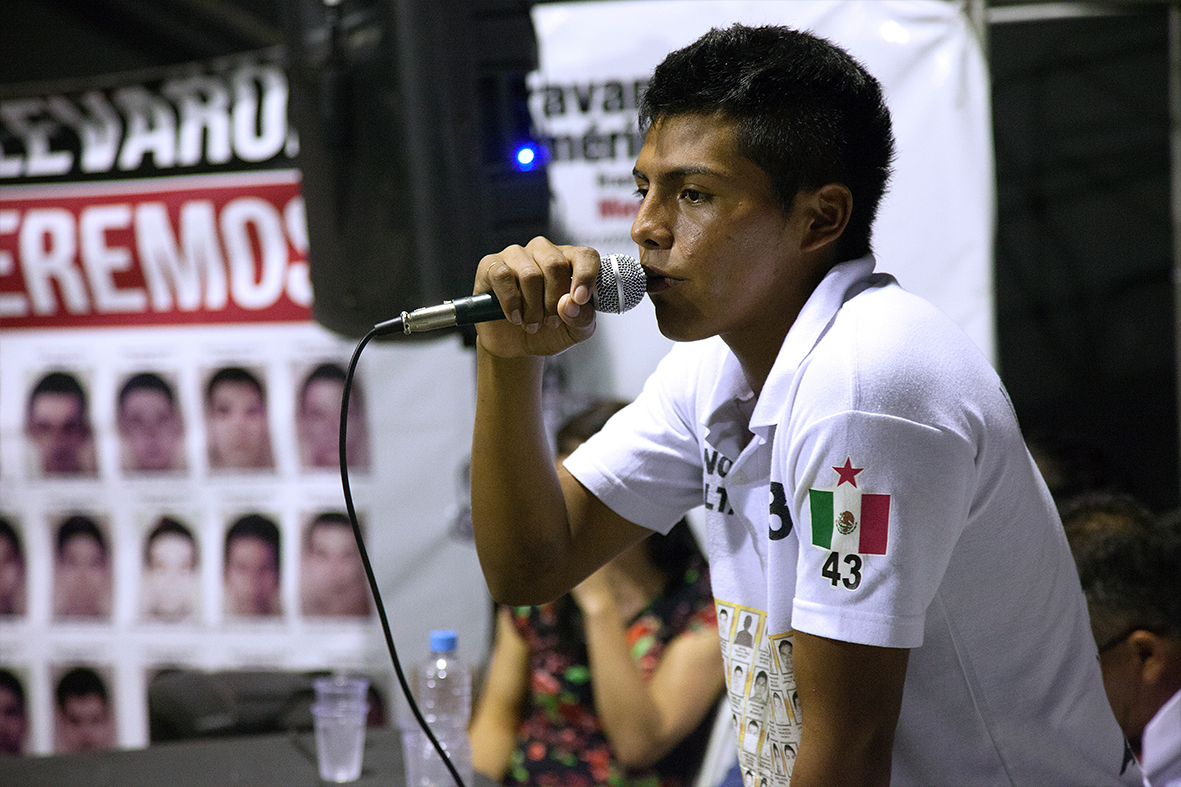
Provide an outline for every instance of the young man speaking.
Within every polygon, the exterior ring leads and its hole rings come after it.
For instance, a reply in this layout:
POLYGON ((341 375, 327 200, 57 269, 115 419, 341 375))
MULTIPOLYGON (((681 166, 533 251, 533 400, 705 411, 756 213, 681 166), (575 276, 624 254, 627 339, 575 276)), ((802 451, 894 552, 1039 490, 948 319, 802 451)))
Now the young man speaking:
MULTIPOLYGON (((1092 785, 1139 782, 1104 694, 1077 574, 1050 497, 1031 460, 999 378, 969 339, 937 310, 874 269, 869 233, 894 155, 890 119, 877 82, 848 54, 821 38, 784 28, 736 26, 711 32, 657 66, 640 110, 645 140, 633 171, 641 201, 632 229, 662 334, 677 341, 636 400, 554 472, 540 402, 542 359, 589 337, 595 328, 590 296, 600 260, 595 250, 535 240, 482 259, 473 288, 495 293, 509 319, 478 326, 478 387, 472 470, 473 521, 482 567, 494 598, 513 605, 556 598, 650 530, 665 531, 691 508, 705 504, 714 599, 730 620, 753 617, 749 640, 735 629, 721 633, 730 684, 743 770, 763 784, 1092 785), (781 706, 754 695, 749 676, 763 669, 781 706), (774 752, 797 752, 786 768, 774 764, 774 752)), ((671 718, 685 691, 665 694, 663 718, 671 718)))

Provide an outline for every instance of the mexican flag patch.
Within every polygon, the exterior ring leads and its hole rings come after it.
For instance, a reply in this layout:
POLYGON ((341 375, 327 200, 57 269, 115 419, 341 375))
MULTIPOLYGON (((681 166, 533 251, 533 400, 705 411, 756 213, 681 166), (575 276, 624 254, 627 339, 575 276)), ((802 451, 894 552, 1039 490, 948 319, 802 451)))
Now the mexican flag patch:
POLYGON ((838 481, 834 489, 809 489, 809 496, 813 546, 846 554, 886 554, 890 504, 890 495, 861 492, 857 485, 857 475, 865 469, 854 467, 848 457, 843 467, 832 467, 838 474, 838 481))

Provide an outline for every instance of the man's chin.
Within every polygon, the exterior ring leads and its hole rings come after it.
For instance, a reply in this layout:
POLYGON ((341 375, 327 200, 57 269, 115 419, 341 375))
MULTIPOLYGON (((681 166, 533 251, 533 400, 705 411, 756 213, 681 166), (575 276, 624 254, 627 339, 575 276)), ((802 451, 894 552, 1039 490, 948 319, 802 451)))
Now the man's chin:
POLYGON ((677 342, 689 342, 708 338, 714 334, 702 330, 699 325, 694 325, 692 321, 684 318, 668 307, 663 307, 654 301, 657 323, 660 333, 667 339, 677 342))

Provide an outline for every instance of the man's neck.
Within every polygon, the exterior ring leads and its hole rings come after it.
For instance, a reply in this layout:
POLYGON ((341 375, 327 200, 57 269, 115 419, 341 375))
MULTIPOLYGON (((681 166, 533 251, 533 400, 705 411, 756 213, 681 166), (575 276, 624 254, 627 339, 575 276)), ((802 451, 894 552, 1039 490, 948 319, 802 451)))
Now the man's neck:
POLYGON ((777 326, 767 326, 774 329, 752 340, 749 336, 737 337, 727 334, 722 337, 739 362, 749 386, 757 398, 770 374, 791 325, 794 321, 794 314, 790 322, 782 323, 777 326))
POLYGON ((788 334, 804 305, 823 277, 822 272, 818 278, 793 295, 785 295, 781 308, 775 315, 771 315, 756 328, 724 334, 720 336, 738 360, 749 385, 757 397, 760 393, 773 367, 788 334))

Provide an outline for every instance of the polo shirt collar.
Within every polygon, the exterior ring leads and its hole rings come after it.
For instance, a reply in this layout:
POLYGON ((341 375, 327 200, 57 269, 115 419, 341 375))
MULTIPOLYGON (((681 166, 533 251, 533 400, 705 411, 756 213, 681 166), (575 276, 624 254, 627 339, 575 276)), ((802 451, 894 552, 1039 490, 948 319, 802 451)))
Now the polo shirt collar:
POLYGON ((858 259, 839 263, 832 268, 807 300, 789 331, 758 399, 748 384, 737 359, 717 335, 703 341, 717 344, 716 351, 722 354, 721 369, 705 405, 702 426, 706 429, 709 442, 729 457, 736 457, 749 440, 751 432, 764 437, 769 428, 779 423, 789 400, 789 390, 798 367, 823 335, 845 301, 868 286, 875 266, 874 256, 868 255, 858 259))
POLYGON ((797 369, 828 329, 842 305, 849 299, 867 287, 875 266, 875 258, 871 254, 858 259, 838 263, 826 275, 807 300, 796 319, 790 328, 757 402, 750 420, 750 430, 755 431, 778 424, 789 399, 790 389, 797 369))

